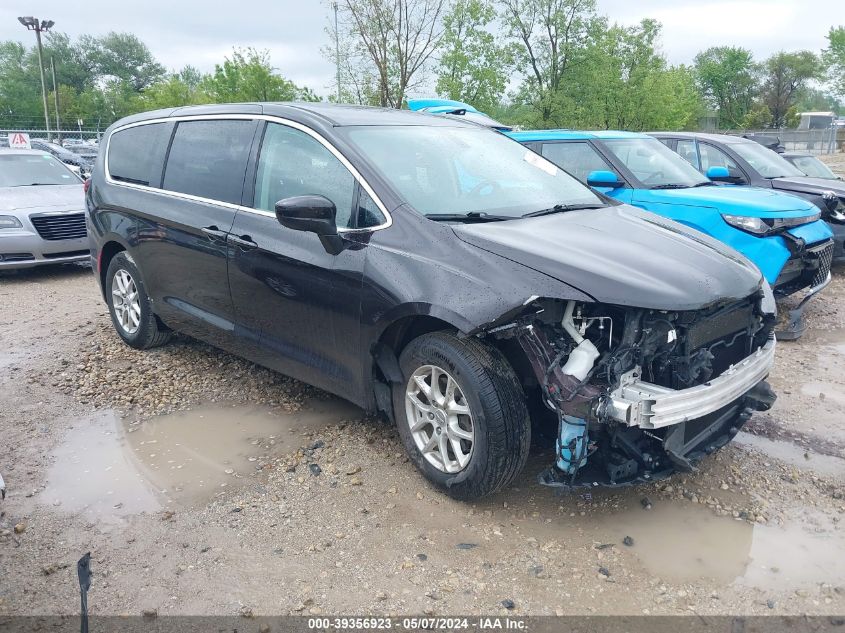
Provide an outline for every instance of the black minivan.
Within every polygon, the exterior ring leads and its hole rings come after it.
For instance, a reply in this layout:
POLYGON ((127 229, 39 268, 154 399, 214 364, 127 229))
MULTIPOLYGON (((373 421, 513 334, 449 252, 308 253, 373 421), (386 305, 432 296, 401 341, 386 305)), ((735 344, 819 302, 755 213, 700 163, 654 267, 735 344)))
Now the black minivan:
POLYGON ((86 195, 93 266, 117 332, 128 345, 141 349, 163 344, 176 330, 317 386, 392 419, 413 461, 430 480, 456 498, 474 498, 506 487, 527 462, 533 421, 555 423, 554 464, 541 475, 541 482, 552 486, 619 485, 651 480, 693 467, 696 460, 728 443, 754 410, 767 409, 775 398, 765 380, 774 360, 774 304, 770 288, 747 260, 715 240, 667 220, 603 198, 537 154, 498 133, 466 122, 404 111, 310 103, 198 106, 151 112, 122 119, 107 130, 86 195))

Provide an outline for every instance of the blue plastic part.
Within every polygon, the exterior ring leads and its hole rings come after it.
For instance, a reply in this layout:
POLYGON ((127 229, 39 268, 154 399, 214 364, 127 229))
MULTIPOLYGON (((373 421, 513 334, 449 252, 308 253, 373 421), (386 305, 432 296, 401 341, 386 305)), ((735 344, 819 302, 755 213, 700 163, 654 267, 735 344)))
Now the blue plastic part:
POLYGON ((431 113, 440 113, 452 111, 458 109, 462 109, 468 112, 480 112, 471 105, 461 102, 452 100, 440 99, 411 99, 407 101, 408 107, 411 111, 425 111, 431 113))
POLYGON ((723 166, 713 166, 708 168, 706 172, 706 177, 710 179, 728 178, 730 174, 729 170, 723 166))
POLYGON ((588 435, 587 424, 584 419, 566 415, 561 415, 559 425, 559 434, 556 441, 557 467, 568 474, 574 474, 587 463, 587 451, 588 435))
POLYGON ((612 130, 582 131, 562 129, 556 130, 518 131, 506 132, 507 136, 522 143, 564 140, 581 140, 602 139, 606 140, 617 139, 625 139, 652 138, 647 135, 641 133, 612 130))
POLYGON ((624 184, 615 172, 608 170, 596 170, 589 173, 587 177, 587 185, 594 187, 598 187, 612 189, 623 186, 624 184), (613 186, 609 187, 604 183, 617 183, 613 186))

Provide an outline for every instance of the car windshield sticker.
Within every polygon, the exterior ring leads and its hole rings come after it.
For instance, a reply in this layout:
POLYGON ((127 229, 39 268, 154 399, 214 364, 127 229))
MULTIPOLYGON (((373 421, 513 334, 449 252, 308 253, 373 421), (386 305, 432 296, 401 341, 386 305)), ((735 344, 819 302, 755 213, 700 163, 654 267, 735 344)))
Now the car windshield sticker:
POLYGON ((538 168, 552 176, 556 175, 559 169, 551 162, 537 154, 529 150, 524 156, 524 160, 533 166, 538 168))

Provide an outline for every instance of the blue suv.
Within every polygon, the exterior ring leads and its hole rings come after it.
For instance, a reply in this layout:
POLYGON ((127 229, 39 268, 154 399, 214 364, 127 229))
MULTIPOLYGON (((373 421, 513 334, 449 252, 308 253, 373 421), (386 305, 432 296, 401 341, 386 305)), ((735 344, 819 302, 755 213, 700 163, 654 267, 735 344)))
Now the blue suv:
MULTIPOLYGON (((796 338, 804 328, 800 313, 804 303, 829 283, 833 246, 831 230, 820 218, 819 209, 807 200, 785 193, 750 187, 719 187, 655 138, 644 134, 614 131, 587 132, 562 130, 512 132, 507 134, 587 184, 615 199, 675 220, 725 242, 754 262, 779 296, 785 296, 805 288, 810 289, 801 306, 791 314, 789 330, 796 338)), ((782 338, 791 337, 784 331, 782 338)))

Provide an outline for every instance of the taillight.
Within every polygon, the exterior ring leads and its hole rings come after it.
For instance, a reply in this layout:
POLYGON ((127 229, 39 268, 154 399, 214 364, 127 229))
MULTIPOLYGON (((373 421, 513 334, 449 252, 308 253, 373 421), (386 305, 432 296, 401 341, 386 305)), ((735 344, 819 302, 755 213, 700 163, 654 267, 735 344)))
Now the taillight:
POLYGON ((84 181, 83 186, 83 190, 86 195, 89 190, 91 182, 91 178, 90 177, 84 181))

